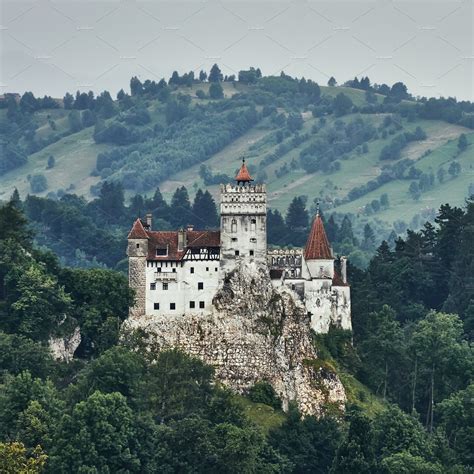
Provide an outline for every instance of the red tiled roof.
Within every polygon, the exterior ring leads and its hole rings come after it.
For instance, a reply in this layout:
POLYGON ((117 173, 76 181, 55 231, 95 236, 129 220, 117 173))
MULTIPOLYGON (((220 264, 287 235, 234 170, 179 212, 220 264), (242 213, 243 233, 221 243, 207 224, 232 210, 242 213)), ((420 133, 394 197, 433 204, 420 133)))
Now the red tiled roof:
POLYGON ((148 260, 159 260, 178 261, 182 259, 189 248, 197 248, 220 247, 220 231, 194 231, 186 230, 186 245, 183 250, 178 250, 178 235, 179 231, 148 231, 149 242, 148 251, 148 260), (156 255, 156 249, 167 249, 167 255, 159 256, 156 255))
POLYGON ((130 232, 128 235, 128 239, 145 239, 149 238, 140 219, 138 218, 134 223, 130 232))
POLYGON ((331 259, 333 258, 331 250, 324 228, 321 216, 317 214, 314 220, 305 248, 304 256, 306 260, 327 259, 331 259))
POLYGON ((248 182, 253 181, 252 177, 250 176, 249 172, 245 163, 245 161, 244 160, 239 171, 235 179, 238 182, 248 182))

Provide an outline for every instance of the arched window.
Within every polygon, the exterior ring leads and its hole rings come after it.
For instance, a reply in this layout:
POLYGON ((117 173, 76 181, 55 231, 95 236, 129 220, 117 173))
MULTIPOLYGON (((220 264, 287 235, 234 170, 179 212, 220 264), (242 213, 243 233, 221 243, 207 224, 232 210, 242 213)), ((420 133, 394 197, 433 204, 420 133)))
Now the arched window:
POLYGON ((256 229, 256 219, 254 218, 251 219, 251 224, 250 229, 251 231, 255 231, 256 229))
POLYGON ((237 223, 236 219, 232 219, 231 228, 231 232, 233 233, 237 232, 237 223))

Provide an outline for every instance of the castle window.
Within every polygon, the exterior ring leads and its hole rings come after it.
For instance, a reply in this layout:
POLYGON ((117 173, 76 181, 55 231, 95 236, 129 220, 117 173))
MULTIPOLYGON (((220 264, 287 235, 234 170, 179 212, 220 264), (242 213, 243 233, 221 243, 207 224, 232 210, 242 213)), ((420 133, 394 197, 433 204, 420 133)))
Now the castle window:
POLYGON ((218 270, 218 267, 215 267, 215 272, 219 271, 218 270))
POLYGON ((253 238, 250 238, 250 242, 252 243, 256 243, 257 239, 255 237, 251 237, 253 238))
POLYGON ((156 256, 166 256, 167 254, 167 248, 156 248, 156 256))
POLYGON ((231 240, 233 242, 237 242, 238 239, 236 237, 232 237, 231 240))
POLYGON ((198 282, 198 290, 202 290, 204 289, 204 285, 203 282, 198 282))
POLYGON ((190 301, 189 305, 191 309, 194 309, 195 307, 195 301, 190 301))
POLYGON ((160 308, 160 307, 159 303, 154 303, 154 310, 159 310, 160 308))
POLYGON ((193 274, 194 272, 194 267, 190 267, 190 273, 193 274))
POLYGON ((150 283, 150 290, 156 290, 156 283, 150 283))
POLYGON ((239 256, 240 254, 239 250, 236 250, 235 252, 235 256, 239 256))
POLYGON ((232 233, 237 232, 237 223, 236 219, 233 219, 231 225, 231 231, 232 233))
POLYGON ((176 304, 174 303, 170 303, 170 310, 175 310, 176 308, 176 304))
POLYGON ((176 268, 173 268, 172 271, 174 273, 176 273, 176 268))
POLYGON ((209 271, 209 267, 206 267, 206 271, 209 271))
POLYGON ((140 246, 141 245, 137 243, 136 246, 136 248, 139 248, 140 246))
POLYGON ((167 282, 163 282, 162 285, 162 290, 168 290, 168 284, 167 282))
POLYGON ((254 256, 254 250, 250 250, 250 256, 254 256))
POLYGON ((199 304, 199 308, 203 309, 205 308, 205 304, 204 301, 200 301, 199 304))

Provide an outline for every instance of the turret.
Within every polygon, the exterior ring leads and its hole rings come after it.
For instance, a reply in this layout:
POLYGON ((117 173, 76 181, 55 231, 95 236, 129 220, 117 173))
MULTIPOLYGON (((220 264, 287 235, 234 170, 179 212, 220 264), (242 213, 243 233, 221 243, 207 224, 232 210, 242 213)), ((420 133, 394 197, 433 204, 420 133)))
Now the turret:
POLYGON ((304 251, 304 257, 310 278, 325 279, 333 279, 334 275, 334 259, 331 247, 327 238, 324 227, 323 222, 318 210, 313 222, 311 230, 304 251))
POLYGON ((137 219, 134 223, 128 237, 127 255, 129 258, 129 286, 135 290, 135 305, 131 307, 129 312, 131 317, 137 317, 145 314, 146 290, 146 262, 148 254, 148 242, 149 238, 141 220, 137 219))
POLYGON ((252 261, 262 265, 266 265, 266 190, 263 184, 252 184, 253 180, 243 159, 241 167, 235 179, 236 184, 221 185, 221 201, 220 205, 221 223, 221 254, 220 261, 222 278, 241 261, 252 261))

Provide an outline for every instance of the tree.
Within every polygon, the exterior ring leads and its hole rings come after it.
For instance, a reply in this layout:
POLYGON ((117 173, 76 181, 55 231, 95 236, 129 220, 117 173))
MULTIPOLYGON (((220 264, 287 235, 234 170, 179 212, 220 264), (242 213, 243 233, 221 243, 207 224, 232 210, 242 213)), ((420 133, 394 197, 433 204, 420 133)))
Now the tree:
POLYGON ((191 206, 188 192, 185 186, 176 189, 171 201, 170 208, 171 212, 170 219, 173 225, 177 227, 182 226, 186 226, 189 222, 192 217, 191 206))
POLYGON ((294 465, 292 472, 324 474, 328 472, 336 453, 337 448, 342 439, 342 432, 338 420, 327 416, 319 417, 307 416, 303 420, 295 405, 291 404, 289 408, 288 416, 280 427, 270 432, 269 440, 271 445, 288 458, 288 461, 294 465))
POLYGON ((64 97, 63 100, 63 104, 65 109, 68 110, 72 109, 74 104, 74 99, 73 95, 68 92, 67 92, 64 97))
POLYGON ((201 70, 199 74, 199 81, 201 82, 205 82, 207 79, 207 73, 203 70, 201 70))
POLYGON ((131 78, 130 82, 130 86, 131 96, 135 96, 139 95, 143 93, 143 85, 139 79, 135 76, 131 78))
POLYGON ((308 226, 308 218, 309 220, 308 212, 306 209, 305 203, 302 197, 298 196, 299 197, 294 197, 288 208, 286 216, 286 224, 289 230, 292 231, 305 230, 308 226))
POLYGON ((220 99, 224 97, 223 89, 221 85, 217 82, 214 82, 210 85, 209 90, 209 95, 211 99, 220 99))
POLYGON ((466 135, 463 133, 461 133, 459 137, 457 146, 460 153, 464 151, 465 151, 468 146, 468 143, 466 135))
POLYGON ((137 472, 140 466, 135 447, 136 433, 134 427, 134 416, 123 395, 116 393, 104 394, 98 391, 83 401, 76 404, 73 409, 71 415, 65 413, 59 425, 59 433, 54 446, 51 451, 50 466, 53 472, 87 472, 117 472, 122 471, 137 472))
POLYGON ((218 225, 218 217, 215 202, 212 196, 208 191, 202 192, 201 189, 198 189, 194 201, 192 211, 192 216, 198 220, 195 223, 197 227, 202 228, 216 228, 218 225))
POLYGON ((458 176, 461 170, 461 166, 458 162, 454 161, 452 161, 448 169, 448 173, 450 174, 452 178, 454 178, 458 176))
POLYGON ((287 125, 288 129, 292 132, 295 132, 299 130, 303 127, 303 119, 300 113, 290 113, 287 118, 287 125))
POLYGON ((353 106, 352 100, 348 96, 343 93, 338 93, 333 101, 334 112, 337 117, 343 116, 350 112, 353 106))
POLYGON ((425 318, 416 324, 411 341, 412 350, 421 370, 425 371, 426 377, 419 383, 424 383, 429 393, 427 402, 426 425, 432 432, 434 423, 435 398, 444 398, 448 389, 460 384, 466 375, 464 371, 469 364, 469 349, 463 338, 463 324, 459 317, 453 314, 448 314, 431 311, 425 318))
POLYGON ((50 169, 54 167, 55 165, 55 159, 53 155, 50 155, 48 158, 47 165, 47 169, 50 169))
POLYGON ((427 460, 420 456, 415 456, 406 451, 402 451, 382 459, 380 472, 387 474, 410 474, 414 473, 419 474, 441 474, 446 472, 444 468, 438 464, 435 464, 427 460))
POLYGON ((82 130, 83 126, 81 118, 81 116, 78 110, 71 110, 69 114, 68 115, 69 127, 71 132, 74 133, 78 132, 78 131, 82 130))
POLYGON ((223 80, 223 76, 220 69, 217 64, 214 64, 211 69, 208 78, 209 82, 220 82, 223 80))
POLYGON ((45 175, 43 174, 35 174, 32 176, 30 176, 30 188, 32 193, 42 193, 42 192, 47 190, 48 188, 48 180, 47 180, 45 175))
POLYGON ((375 460, 373 446, 373 431, 371 423, 366 416, 357 412, 355 412, 349 415, 350 426, 346 439, 341 444, 337 450, 330 472, 334 474, 352 474, 356 473, 361 474, 369 474, 375 471, 375 460))
POLYGON ((0 442, 0 465, 4 474, 40 474, 44 469, 47 459, 47 455, 45 454, 40 446, 35 447, 32 452, 28 452, 23 443, 15 442, 6 443, 0 442))
POLYGON ((336 79, 332 76, 331 76, 327 83, 328 86, 333 87, 337 85, 337 83, 336 79))
POLYGON ((382 208, 386 209, 389 207, 390 207, 389 199, 387 193, 385 193, 381 195, 380 200, 380 204, 382 208))
POLYGON ((14 269, 5 279, 10 290, 8 300, 11 310, 11 322, 17 333, 41 341, 47 340, 53 331, 70 311, 71 298, 58 283, 57 279, 51 275, 40 265, 35 262, 30 262, 26 267, 14 269))
POLYGON ((374 248, 375 244, 375 234, 368 222, 364 227, 363 233, 364 235, 364 239, 362 245, 365 250, 371 250, 374 248))
POLYGON ((449 445, 459 454, 463 464, 472 466, 474 463, 474 457, 472 451, 472 446, 474 443, 474 432, 472 428, 474 425, 474 404, 472 403, 474 399, 474 384, 471 383, 466 389, 454 393, 449 397, 437 404, 437 410, 439 417, 439 423, 446 433, 449 441, 449 445))
POLYGON ((442 167, 440 167, 437 172, 437 177, 440 184, 441 184, 444 182, 446 174, 446 170, 442 167))

